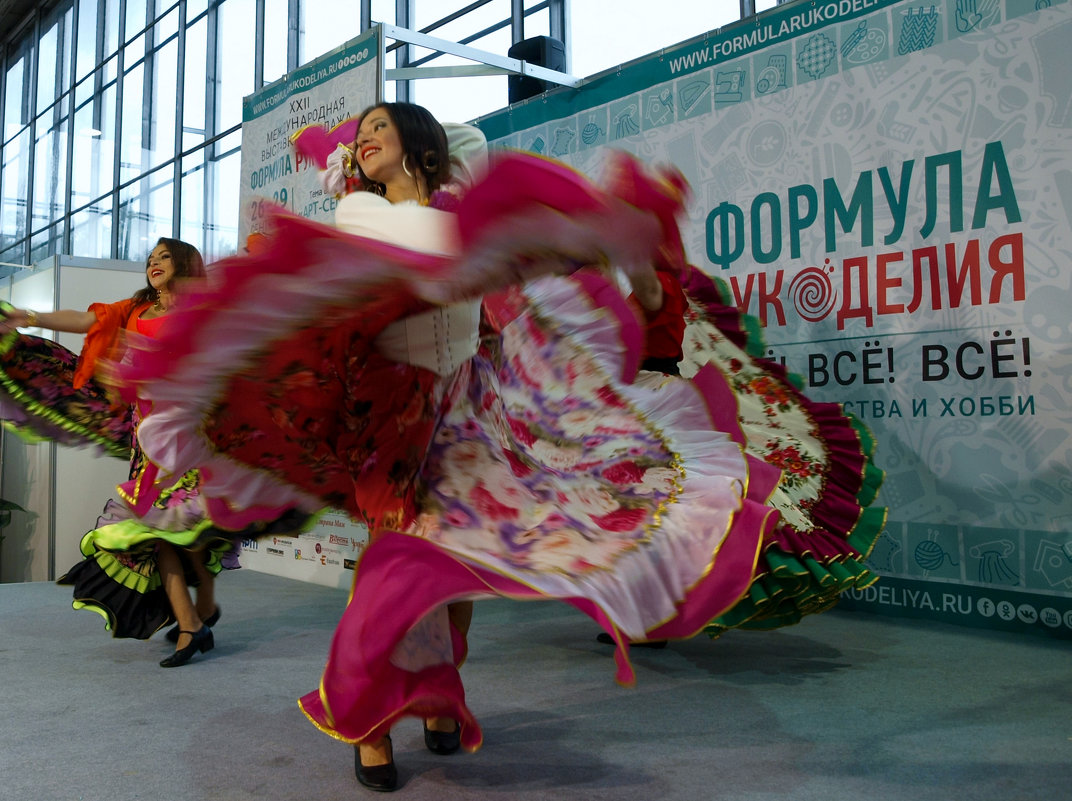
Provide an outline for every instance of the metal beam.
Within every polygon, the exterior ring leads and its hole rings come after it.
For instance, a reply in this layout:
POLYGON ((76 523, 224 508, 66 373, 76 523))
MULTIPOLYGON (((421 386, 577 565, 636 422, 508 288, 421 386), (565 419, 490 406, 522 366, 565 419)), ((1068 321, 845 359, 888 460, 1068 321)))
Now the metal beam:
POLYGON ((501 68, 488 65, 474 64, 472 65, 461 65, 430 67, 389 68, 385 70, 385 80, 408 80, 438 78, 480 77, 515 74, 501 68))
POLYGON ((384 36, 421 47, 483 63, 503 70, 502 74, 520 74, 559 85, 575 87, 581 84, 582 79, 562 72, 531 64, 522 60, 502 56, 393 25, 383 24, 384 36))

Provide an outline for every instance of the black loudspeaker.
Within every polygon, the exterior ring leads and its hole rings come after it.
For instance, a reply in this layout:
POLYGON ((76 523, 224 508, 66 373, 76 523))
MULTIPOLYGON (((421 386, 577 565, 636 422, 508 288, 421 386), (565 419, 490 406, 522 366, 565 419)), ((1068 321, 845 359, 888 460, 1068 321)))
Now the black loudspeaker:
MULTIPOLYGON (((565 71, 566 63, 564 42, 547 36, 539 36, 523 40, 512 45, 508 51, 508 57, 521 60, 530 64, 560 71, 565 71)), ((514 103, 534 96, 557 86, 556 84, 527 76, 517 75, 509 75, 508 80, 508 93, 509 103, 514 103)))

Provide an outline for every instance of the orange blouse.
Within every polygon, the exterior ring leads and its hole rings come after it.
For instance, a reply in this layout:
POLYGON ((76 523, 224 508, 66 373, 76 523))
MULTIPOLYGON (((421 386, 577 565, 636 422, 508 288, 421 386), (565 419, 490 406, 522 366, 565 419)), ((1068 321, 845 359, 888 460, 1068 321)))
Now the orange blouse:
POLYGON ((120 345, 120 332, 124 330, 133 330, 139 316, 152 305, 147 302, 139 303, 130 298, 110 304, 94 303, 87 309, 96 315, 97 320, 87 333, 74 375, 74 388, 80 388, 94 375, 98 362, 103 358, 115 359, 120 345))

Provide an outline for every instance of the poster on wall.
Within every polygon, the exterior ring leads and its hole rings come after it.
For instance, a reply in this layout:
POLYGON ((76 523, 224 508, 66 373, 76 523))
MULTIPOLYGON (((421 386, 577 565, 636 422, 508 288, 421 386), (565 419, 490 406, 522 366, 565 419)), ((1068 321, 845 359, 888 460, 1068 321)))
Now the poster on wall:
POLYGON ((312 61, 243 99, 239 242, 245 244, 250 233, 259 231, 266 203, 281 206, 304 217, 327 223, 333 222, 336 198, 321 191, 317 165, 294 151, 290 140, 295 133, 309 126, 336 127, 381 99, 383 85, 381 28, 376 26, 361 36, 312 61))
MULTIPOLYGON (((333 223, 336 197, 324 193, 319 184, 317 165, 294 151, 290 137, 310 125, 333 129, 379 100, 383 93, 383 40, 379 26, 314 60, 243 100, 239 243, 245 243, 250 234, 259 231, 265 207, 272 203, 296 214, 328 224, 333 223)), ((368 541, 367 528, 340 512, 328 512, 320 516, 310 530, 297 536, 244 541, 240 563, 245 567, 277 575, 343 588, 351 586, 354 566, 368 541)))
POLYGON ((612 147, 678 166, 693 184, 685 235, 690 259, 707 272, 727 281, 739 306, 762 320, 769 357, 803 377, 810 397, 841 403, 871 428, 879 443, 875 461, 888 473, 878 502, 889 507, 889 525, 866 562, 883 580, 843 598, 845 607, 1072 637, 1072 275, 1072 75, 1068 67, 1072 6, 1067 0, 822 0, 789 4, 594 77, 572 92, 553 92, 477 121, 493 143, 559 158, 596 177, 612 147))
POLYGON ((368 532, 365 526, 355 522, 342 512, 326 512, 319 517, 311 530, 291 537, 274 537, 243 541, 240 562, 243 567, 270 574, 345 589, 351 586, 356 563, 368 543, 368 532))

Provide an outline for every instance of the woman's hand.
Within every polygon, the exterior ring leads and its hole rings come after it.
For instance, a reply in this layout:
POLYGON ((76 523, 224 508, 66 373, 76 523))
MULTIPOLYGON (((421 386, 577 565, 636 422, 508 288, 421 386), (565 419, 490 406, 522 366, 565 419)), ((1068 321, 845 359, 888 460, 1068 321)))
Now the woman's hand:
POLYGON ((0 334, 6 334, 20 327, 32 327, 37 324, 36 315, 29 310, 23 309, 11 308, 3 311, 0 321, 0 334))
POLYGON ((648 265, 644 267, 631 269, 627 274, 635 297, 637 301, 645 311, 654 313, 659 311, 664 304, 663 287, 653 266, 648 265))
POLYGON ((339 143, 336 148, 327 158, 326 166, 319 176, 322 187, 326 194, 338 196, 345 192, 347 178, 353 175, 352 163, 353 153, 345 144, 339 143))

